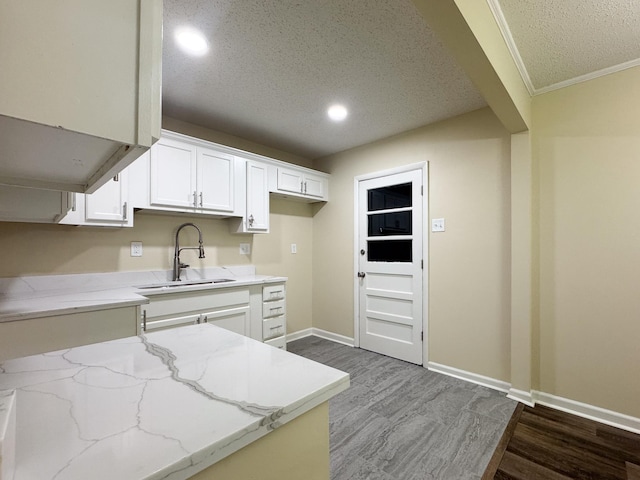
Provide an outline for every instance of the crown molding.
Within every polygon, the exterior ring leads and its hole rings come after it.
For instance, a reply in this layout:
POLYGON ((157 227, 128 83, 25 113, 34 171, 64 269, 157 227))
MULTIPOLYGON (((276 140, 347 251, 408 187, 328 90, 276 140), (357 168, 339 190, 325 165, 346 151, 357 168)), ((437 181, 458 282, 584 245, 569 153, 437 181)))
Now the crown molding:
POLYGON ((524 83, 531 96, 536 95, 536 90, 533 84, 516 45, 498 0, 486 0, 490 8, 509 51, 524 83))

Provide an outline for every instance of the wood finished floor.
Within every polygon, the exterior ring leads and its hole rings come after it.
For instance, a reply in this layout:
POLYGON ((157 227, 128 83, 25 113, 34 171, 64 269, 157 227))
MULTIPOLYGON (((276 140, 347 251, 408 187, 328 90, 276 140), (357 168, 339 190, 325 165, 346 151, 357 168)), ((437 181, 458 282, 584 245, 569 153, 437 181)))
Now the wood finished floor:
POLYGON ((346 346, 314 337, 308 337, 287 344, 288 351, 350 373, 351 387, 329 401, 330 414, 331 480, 480 480, 512 416, 516 403, 499 392, 430 371, 425 368, 363 350, 346 346))
POLYGON ((534 408, 518 405, 482 480, 562 480, 577 479, 594 480, 640 480, 640 435, 631 433, 549 408, 538 405, 534 408))

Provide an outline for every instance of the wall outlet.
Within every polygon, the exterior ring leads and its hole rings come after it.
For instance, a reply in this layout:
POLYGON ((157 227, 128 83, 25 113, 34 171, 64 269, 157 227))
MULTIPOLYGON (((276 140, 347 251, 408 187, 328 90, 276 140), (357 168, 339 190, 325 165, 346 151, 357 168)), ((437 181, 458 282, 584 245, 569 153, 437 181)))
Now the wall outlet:
POLYGON ((297 245, 294 243, 292 243, 291 246, 291 252, 292 254, 296 254, 297 252, 297 245))
POLYGON ((241 255, 249 255, 251 250, 250 244, 248 243, 240 243, 239 247, 239 251, 241 255))
POLYGON ((432 232, 444 232, 445 230, 445 219, 443 218, 438 218, 436 219, 432 219, 432 232))
POLYGON ((141 257, 143 254, 143 245, 141 241, 132 241, 130 244, 130 256, 133 257, 141 257))

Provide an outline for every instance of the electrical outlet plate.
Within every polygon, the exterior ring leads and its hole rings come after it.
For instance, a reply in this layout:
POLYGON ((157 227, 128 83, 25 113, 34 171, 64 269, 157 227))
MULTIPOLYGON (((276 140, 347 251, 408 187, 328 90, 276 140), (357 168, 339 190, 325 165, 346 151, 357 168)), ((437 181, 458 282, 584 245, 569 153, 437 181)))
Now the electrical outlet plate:
POLYGON ((445 219, 443 218, 438 218, 436 219, 432 219, 432 232, 444 232, 445 230, 445 219))
POLYGON ((239 251, 241 255, 249 255, 251 250, 250 245, 249 243, 240 243, 239 247, 239 251))
POLYGON ((291 246, 291 252, 292 254, 296 254, 297 252, 297 245, 294 243, 292 243, 291 246))
POLYGON ((131 257, 141 257, 143 253, 143 245, 141 241, 132 241, 130 244, 130 253, 131 257))

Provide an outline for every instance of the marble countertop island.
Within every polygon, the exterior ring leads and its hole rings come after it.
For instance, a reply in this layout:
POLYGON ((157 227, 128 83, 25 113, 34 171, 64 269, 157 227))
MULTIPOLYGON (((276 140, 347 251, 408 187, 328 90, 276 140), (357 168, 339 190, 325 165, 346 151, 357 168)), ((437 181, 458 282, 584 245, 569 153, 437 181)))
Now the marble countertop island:
POLYGON ((15 449, 11 450, 12 432, 8 432, 2 442, 4 451, 15 451, 13 480, 113 480, 177 480, 186 479, 324 402, 349 386, 348 374, 208 324, 201 324, 7 361, 0 365, 0 398, 14 391, 15 449))

